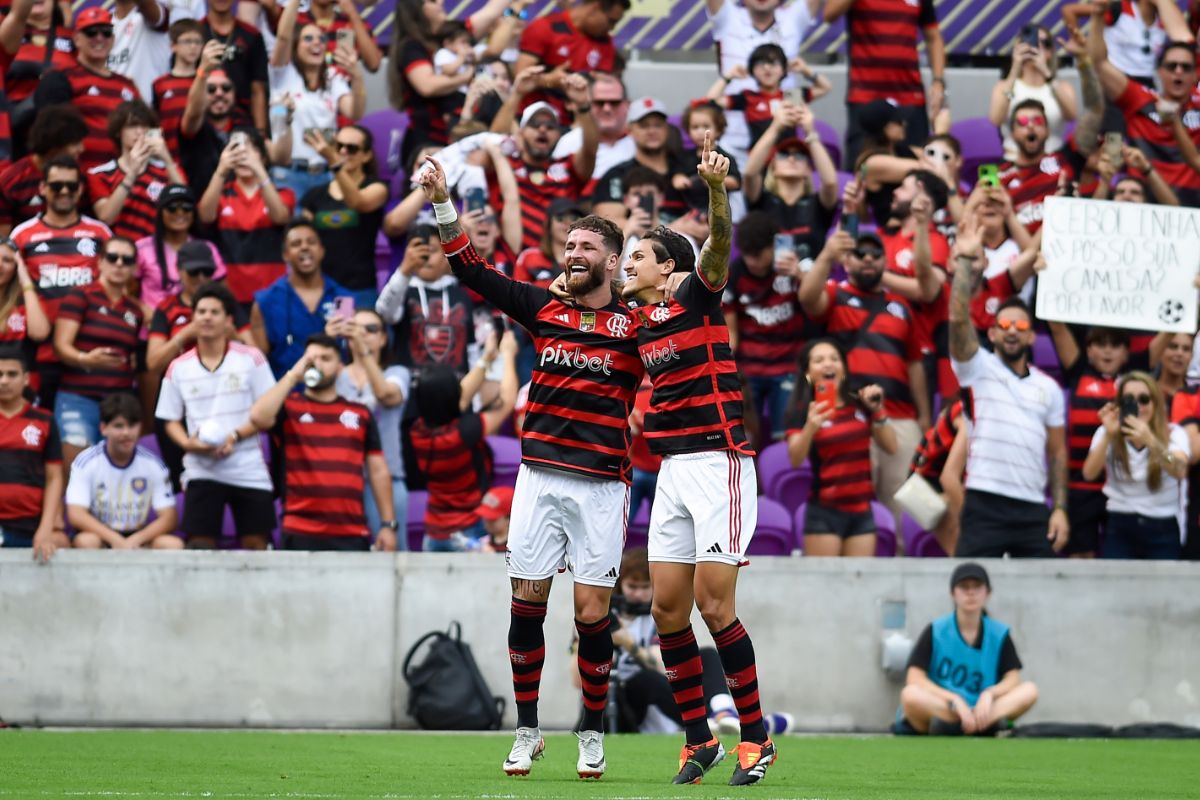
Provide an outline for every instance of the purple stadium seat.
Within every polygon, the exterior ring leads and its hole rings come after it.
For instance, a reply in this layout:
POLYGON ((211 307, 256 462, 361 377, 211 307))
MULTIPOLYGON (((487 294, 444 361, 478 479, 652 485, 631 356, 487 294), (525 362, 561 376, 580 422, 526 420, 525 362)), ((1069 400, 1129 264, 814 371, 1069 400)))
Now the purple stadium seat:
POLYGON ((137 443, 137 445, 149 451, 160 458, 161 458, 161 454, 158 442, 156 437, 153 433, 140 438, 137 443))
POLYGON ((375 246, 375 259, 377 288, 381 290, 392 274, 392 247, 386 236, 380 231, 377 235, 375 246))
POLYGON ((401 171, 404 166, 399 163, 403 138, 408 125, 408 114, 388 108, 375 111, 367 114, 358 123, 371 132, 373 139, 373 148, 380 179, 390 183, 392 176, 401 171))
POLYGON ((812 480, 811 468, 806 460, 799 468, 792 468, 787 453, 787 442, 776 442, 765 448, 759 455, 757 466, 764 495, 783 504, 790 512, 807 499, 812 480))
POLYGON ((1055 377, 1061 374, 1061 364, 1051 336, 1046 333, 1038 333, 1035 337, 1032 349, 1032 360, 1034 365, 1055 377))
POLYGON ((421 552, 422 548, 425 529, 424 519, 428 500, 428 492, 423 490, 413 490, 408 493, 407 524, 408 547, 409 551, 421 552))
POLYGON ((961 174, 973 185, 979 164, 997 163, 1003 160, 1003 148, 998 129, 985 117, 965 118, 951 125, 951 133, 959 142, 962 148, 963 165, 961 174))
POLYGON ((902 513, 902 535, 905 547, 905 552, 909 557, 926 558, 945 558, 946 554, 932 533, 921 528, 919 524, 906 513, 902 513))
POLYGON ((493 454, 493 484, 499 486, 514 486, 521 460, 521 447, 519 439, 506 436, 488 436, 488 442, 493 454))
POLYGON ((781 556, 790 555, 795 545, 795 540, 791 514, 779 503, 767 497, 759 496, 758 500, 758 521, 753 538, 746 549, 747 555, 770 556, 781 556))
POLYGON ((624 548, 627 550, 647 546, 651 506, 648 498, 640 504, 638 509, 634 510, 633 519, 628 523, 624 548))
POLYGON ((805 518, 807 503, 803 501, 795 510, 793 516, 793 531, 797 547, 797 549, 803 553, 804 549, 805 518))
POLYGON ((890 509, 878 501, 871 501, 871 509, 876 523, 876 557, 890 557, 895 556, 897 549, 897 541, 894 517, 890 509))
POLYGON ((820 119, 815 119, 815 130, 819 139, 829 153, 834 164, 840 167, 842 154, 841 139, 832 124, 820 119))

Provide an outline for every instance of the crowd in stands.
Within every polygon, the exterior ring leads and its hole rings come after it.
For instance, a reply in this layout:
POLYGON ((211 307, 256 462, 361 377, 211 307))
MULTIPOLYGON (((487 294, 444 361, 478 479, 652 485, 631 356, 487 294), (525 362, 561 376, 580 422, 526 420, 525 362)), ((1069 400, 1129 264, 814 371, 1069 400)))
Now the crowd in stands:
MULTIPOLYGON (((397 0, 390 48, 381 48, 353 0, 118 0, 111 10, 44 0, 13 0, 0 21, 0 350, 0 537, 45 559, 64 547, 361 549, 423 549, 503 551, 512 496, 502 467, 519 438, 533 363, 559 357, 453 277, 416 176, 431 153, 444 165, 471 244, 498 271, 547 288, 562 274, 567 227, 589 213, 615 222, 629 251, 656 225, 684 234, 698 251, 707 237, 707 190, 696 172, 696 144, 709 132, 734 165, 725 181, 735 208, 735 251, 723 302, 767 499, 784 507, 795 547, 810 555, 866 555, 914 548, 918 527, 932 550, 962 556, 1197 557, 1200 547, 1200 413, 1200 361, 1192 335, 1043 322, 1035 306, 1045 198, 1065 195, 1113 202, 1200 206, 1200 113, 1195 26, 1174 0, 1067 5, 1062 39, 1035 24, 1023 27, 991 94, 987 118, 999 134, 992 164, 965 164, 946 84, 946 54, 932 0, 890 5, 873 0, 705 0, 719 59, 706 96, 629 97, 613 35, 631 0, 564 0, 536 17, 525 0, 489 0, 464 19, 450 19, 444 0, 397 0), (837 141, 821 116, 843 100, 799 52, 811 27, 844 18, 848 34, 847 132, 837 141), (386 65, 395 122, 387 131, 365 123, 365 74, 386 65), (929 84, 920 71, 919 42, 928 55, 929 84), (377 241, 392 260, 377 268, 377 241)), ((645 383, 633 416, 631 532, 653 500, 657 460, 644 445, 645 383)))

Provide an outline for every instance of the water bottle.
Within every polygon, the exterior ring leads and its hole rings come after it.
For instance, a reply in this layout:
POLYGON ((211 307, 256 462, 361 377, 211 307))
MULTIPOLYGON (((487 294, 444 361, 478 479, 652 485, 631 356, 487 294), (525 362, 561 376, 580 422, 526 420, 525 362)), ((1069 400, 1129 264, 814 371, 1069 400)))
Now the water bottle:
POLYGON ((269 109, 269 123, 271 139, 276 140, 286 134, 290 126, 288 120, 288 108, 282 103, 273 103, 269 109))
POLYGON ((316 366, 311 366, 305 370, 303 376, 304 384, 309 388, 315 388, 320 384, 323 379, 323 374, 316 366))

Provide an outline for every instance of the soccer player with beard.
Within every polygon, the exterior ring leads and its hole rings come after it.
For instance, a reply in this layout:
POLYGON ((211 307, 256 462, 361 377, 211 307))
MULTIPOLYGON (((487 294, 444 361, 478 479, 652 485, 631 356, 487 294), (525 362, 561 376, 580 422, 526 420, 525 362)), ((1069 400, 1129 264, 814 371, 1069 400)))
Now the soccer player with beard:
POLYGON ((1030 311, 1018 296, 1003 302, 987 335, 995 352, 981 348, 970 315, 970 297, 987 263, 979 237, 961 231, 955 245, 956 262, 950 304, 950 355, 959 382, 968 392, 968 451, 961 531, 955 555, 960 558, 1001 556, 1052 557, 1068 543, 1068 457, 1063 393, 1055 381, 1029 363, 1029 352, 1035 336, 1030 311), (1054 508, 1049 512, 1045 500, 1048 477, 1054 508))
POLYGON ((708 186, 710 235, 696 264, 691 244, 679 234, 660 226, 642 238, 628 258, 623 297, 636 300, 640 356, 655 385, 643 432, 652 452, 663 456, 650 523, 648 549, 654 597, 654 614, 667 676, 685 727, 686 742, 674 784, 696 783, 725 756, 722 744, 708 729, 699 648, 689 622, 694 607, 698 608, 715 642, 740 719, 741 735, 731 786, 759 783, 778 755, 762 721, 753 645, 735 610, 736 581, 757 520, 755 467, 743 422, 742 393, 720 300, 728 278, 733 226, 724 181, 730 161, 711 147, 711 134, 706 134, 697 171, 708 186), (667 301, 664 284, 675 272, 684 275, 667 301))
POLYGON ((545 652, 543 625, 553 576, 565 566, 573 572, 575 617, 579 640, 578 661, 585 713, 580 727, 577 772, 581 778, 599 778, 606 770, 602 730, 613 651, 608 602, 618 576, 628 512, 630 436, 627 420, 644 371, 637 352, 636 332, 627 308, 611 289, 624 243, 616 225, 591 215, 571 224, 563 260, 569 289, 578 302, 559 301, 545 289, 514 281, 490 266, 474 251, 449 200, 445 174, 439 162, 427 157, 430 167, 418 180, 434 208, 443 248, 459 281, 530 331, 537 353, 522 432, 522 461, 514 492, 506 561, 513 591, 509 646, 517 711, 516 739, 502 768, 509 775, 526 775, 545 749, 536 717, 539 687, 545 652))

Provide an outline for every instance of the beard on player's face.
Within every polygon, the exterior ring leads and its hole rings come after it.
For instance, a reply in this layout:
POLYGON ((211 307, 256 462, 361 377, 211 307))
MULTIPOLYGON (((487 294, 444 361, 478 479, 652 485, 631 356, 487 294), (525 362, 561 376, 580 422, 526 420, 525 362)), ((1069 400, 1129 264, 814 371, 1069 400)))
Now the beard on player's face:
POLYGON ((596 258, 594 262, 583 256, 570 256, 564 266, 567 276, 567 289, 576 296, 588 294, 606 282, 606 273, 607 257, 595 253, 596 258))

